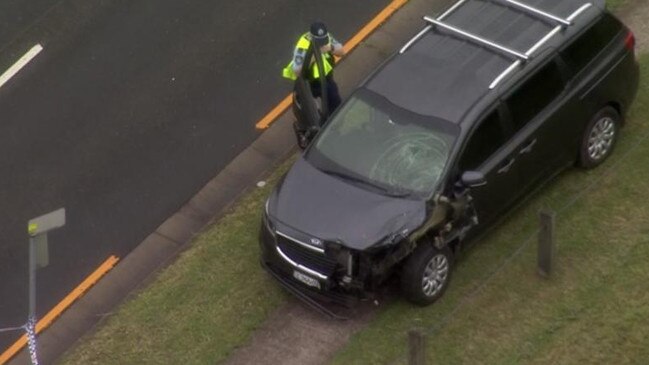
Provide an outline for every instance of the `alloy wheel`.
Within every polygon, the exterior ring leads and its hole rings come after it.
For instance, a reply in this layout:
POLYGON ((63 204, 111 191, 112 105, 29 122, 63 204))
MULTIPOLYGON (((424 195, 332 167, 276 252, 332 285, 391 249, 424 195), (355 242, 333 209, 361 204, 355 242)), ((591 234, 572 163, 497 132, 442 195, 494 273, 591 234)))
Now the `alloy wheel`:
POLYGON ((615 136, 616 131, 615 127, 615 123, 613 119, 607 116, 602 118, 596 122, 590 132, 588 139, 588 156, 594 161, 598 161, 602 159, 610 152, 615 136))
POLYGON ((439 293, 447 280, 449 271, 449 265, 448 258, 442 254, 438 254, 433 256, 426 266, 422 280, 422 290, 425 295, 429 297, 432 297, 439 293))

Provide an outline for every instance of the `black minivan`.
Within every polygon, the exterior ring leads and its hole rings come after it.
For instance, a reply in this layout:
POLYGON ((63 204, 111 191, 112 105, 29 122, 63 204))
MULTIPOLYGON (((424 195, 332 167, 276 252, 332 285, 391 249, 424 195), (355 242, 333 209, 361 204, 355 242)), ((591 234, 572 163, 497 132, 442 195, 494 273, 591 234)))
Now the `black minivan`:
POLYGON ((359 86, 330 119, 276 187, 266 203, 260 235, 263 266, 288 289, 304 299, 343 302, 374 292, 393 273, 399 275, 404 296, 421 306, 437 300, 448 286, 454 257, 466 241, 496 221, 524 195, 565 168, 574 165, 592 169, 610 156, 638 86, 639 67, 634 54, 634 35, 605 8, 604 0, 497 0, 459 0, 438 17, 424 17, 426 26, 359 86))

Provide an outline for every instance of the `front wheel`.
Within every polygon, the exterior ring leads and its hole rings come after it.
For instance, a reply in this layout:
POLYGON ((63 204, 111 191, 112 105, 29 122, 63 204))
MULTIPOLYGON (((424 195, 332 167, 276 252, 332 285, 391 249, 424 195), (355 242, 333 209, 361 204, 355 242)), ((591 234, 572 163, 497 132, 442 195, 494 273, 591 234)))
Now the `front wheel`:
POLYGON ((590 169, 602 163, 611 154, 617 140, 621 119, 620 115, 614 108, 607 106, 599 111, 591 120, 588 124, 584 132, 579 152, 579 166, 590 169))
POLYGON ((406 261, 401 276, 401 287, 404 294, 407 299, 415 304, 423 306, 431 304, 440 298, 443 294, 448 286, 451 277, 452 263, 452 253, 449 247, 438 249, 431 244, 425 242, 420 244, 406 261))

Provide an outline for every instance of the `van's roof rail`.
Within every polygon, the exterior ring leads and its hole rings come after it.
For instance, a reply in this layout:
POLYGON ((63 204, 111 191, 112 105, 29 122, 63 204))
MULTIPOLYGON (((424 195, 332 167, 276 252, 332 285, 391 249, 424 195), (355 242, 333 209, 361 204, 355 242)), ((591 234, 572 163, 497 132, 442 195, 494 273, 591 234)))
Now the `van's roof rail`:
MULTIPOLYGON (((521 57, 523 53, 515 51, 492 42, 473 34, 466 32, 442 22, 447 17, 458 9, 461 5, 471 0, 460 0, 455 3, 443 13, 435 19, 428 16, 424 17, 428 25, 412 38, 400 49, 399 54, 403 54, 407 49, 435 26, 437 25, 456 32, 474 40, 486 44, 505 52, 512 54, 515 52, 518 58, 527 59, 527 57, 521 57)), ((494 2, 505 4, 505 3, 522 10, 541 19, 545 19, 554 21, 565 27, 572 25, 572 20, 583 11, 592 5, 592 3, 586 3, 583 5, 569 17, 565 19, 522 2, 518 0, 491 0, 494 2)))
MULTIPOLYGON (((426 27, 411 39, 401 48, 399 52, 400 54, 404 53, 407 49, 427 32, 432 29, 432 25, 428 24, 426 27)), ((445 19, 449 15, 463 4, 468 0, 459 0, 452 6, 444 12, 444 13, 437 17, 437 20, 441 21, 445 19)))
POLYGON ((440 21, 427 16, 423 18, 428 22, 434 25, 444 28, 464 37, 472 40, 500 51, 516 57, 523 60, 528 60, 528 56, 520 52, 514 50, 481 37, 444 23, 440 21))
POLYGON ((514 0, 496 0, 493 2, 503 3, 503 1, 519 9, 526 11, 530 14, 535 15, 541 18, 555 21, 565 26, 569 26, 572 25, 572 22, 568 20, 554 15, 524 3, 514 0))
POLYGON ((446 29, 464 37, 492 48, 493 49, 515 56, 517 59, 506 69, 489 85, 489 89, 494 89, 503 79, 526 61, 550 39, 564 28, 572 25, 574 19, 587 9, 593 6, 592 2, 585 3, 575 11, 568 18, 563 18, 524 3, 520 0, 491 0, 492 2, 505 3, 524 11, 539 18, 555 21, 559 24, 546 34, 529 49, 523 53, 486 39, 478 35, 472 34, 442 21, 461 6, 471 0, 460 0, 455 3, 442 14, 436 18, 425 16, 424 19, 427 23, 426 27, 423 29, 412 38, 400 49, 399 54, 402 54, 412 45, 434 27, 437 26, 446 29))
MULTIPOLYGON (((561 30, 563 26, 559 25, 552 30, 548 33, 535 44, 527 51, 526 50, 525 55, 530 56, 551 38, 561 30)), ((514 71, 517 67, 521 65, 520 59, 513 63, 506 69, 497 77, 493 81, 489 86, 489 89, 493 89, 508 75, 514 71)), ((569 16, 566 20, 572 24, 572 21, 584 11, 592 6, 592 3, 586 3, 580 7, 569 16)))

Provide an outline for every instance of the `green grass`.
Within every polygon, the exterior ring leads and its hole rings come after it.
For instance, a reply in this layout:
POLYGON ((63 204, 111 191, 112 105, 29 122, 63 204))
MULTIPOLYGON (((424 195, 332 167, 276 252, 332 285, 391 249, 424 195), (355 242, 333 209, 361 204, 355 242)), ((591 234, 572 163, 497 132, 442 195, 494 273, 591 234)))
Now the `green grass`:
POLYGON ((226 358, 232 350, 246 341, 252 331, 264 321, 270 313, 286 300, 287 296, 282 290, 260 267, 257 235, 263 204, 278 176, 289 167, 287 162, 275 172, 265 188, 254 190, 238 203, 233 211, 195 240, 191 248, 182 254, 174 264, 162 272, 152 285, 119 308, 116 314, 110 317, 97 332, 80 341, 79 345, 64 357, 63 364, 214 364, 226 358))
POLYGON ((597 169, 589 171, 572 170, 563 174, 511 214, 509 218, 460 258, 451 286, 441 301, 427 308, 415 307, 401 300, 385 308, 369 326, 354 336, 348 346, 337 354, 332 364, 380 364, 405 363, 406 331, 419 326, 428 332, 428 356, 430 364, 568 364, 589 363, 612 364, 643 364, 649 361, 649 209, 646 198, 649 194, 649 137, 638 144, 649 132, 645 119, 649 112, 649 56, 642 59, 643 78, 640 92, 616 150, 611 159, 597 169), (542 207, 549 207, 557 211, 558 262, 556 271, 550 280, 540 279, 535 273, 537 212, 542 207), (513 254, 531 237, 518 256, 513 254))
POLYGON ((631 2, 630 0, 607 0, 607 5, 609 9, 614 11, 619 9, 623 6, 631 2))

